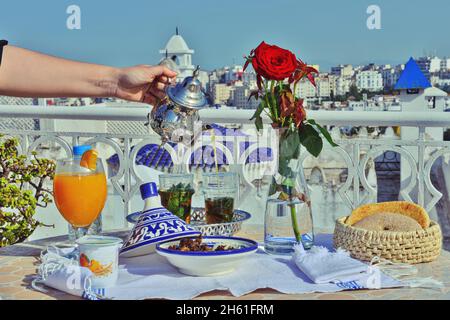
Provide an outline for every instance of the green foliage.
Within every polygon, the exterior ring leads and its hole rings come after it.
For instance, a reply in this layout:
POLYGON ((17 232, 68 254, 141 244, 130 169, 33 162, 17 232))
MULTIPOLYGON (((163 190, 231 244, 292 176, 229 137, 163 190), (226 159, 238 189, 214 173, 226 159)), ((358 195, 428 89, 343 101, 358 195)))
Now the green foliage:
POLYGON ((250 120, 255 120, 255 125, 258 131, 263 129, 263 120, 261 116, 261 115, 263 111, 266 106, 266 103, 263 99, 259 105, 254 114, 250 120))
MULTIPOLYGON (((326 139, 331 146, 336 147, 336 144, 327 130, 312 119, 308 119, 303 104, 303 99, 295 97, 295 84, 293 91, 290 85, 281 81, 267 81, 261 80, 263 85, 259 91, 252 92, 252 96, 256 94, 261 101, 250 120, 254 120, 257 131, 263 129, 263 112, 271 119, 272 127, 282 129, 286 132, 281 136, 280 153, 281 158, 279 164, 282 171, 289 171, 287 164, 289 160, 295 158, 288 152, 298 150, 300 145, 303 145, 314 157, 318 157, 323 148, 323 144, 322 137, 326 139)), ((356 87, 352 87, 351 91, 359 92, 356 87)))
POLYGON ((52 191, 45 188, 45 182, 53 180, 55 169, 55 163, 51 160, 38 158, 34 152, 31 161, 27 161, 27 157, 18 153, 19 142, 17 138, 5 138, 0 134, 0 247, 23 241, 30 236, 37 227, 44 224, 33 219, 37 207, 45 207, 52 202, 52 191))
POLYGON ((323 142, 320 136, 318 131, 310 124, 305 124, 300 128, 299 132, 300 140, 301 143, 308 151, 311 154, 315 157, 318 157, 321 152, 323 148, 323 142))
POLYGON ((167 190, 160 190, 159 193, 161 197, 161 201, 164 207, 177 216, 186 221, 189 219, 190 215, 192 196, 195 191, 191 185, 192 184, 185 184, 180 182, 179 184, 173 185, 167 190))
POLYGON ((358 89, 356 85, 352 84, 349 89, 349 94, 348 92, 347 97, 354 97, 356 101, 358 101, 362 100, 362 94, 358 89))
POLYGON ((181 182, 175 185, 172 185, 168 190, 169 192, 182 191, 192 191, 193 189, 193 188, 189 183, 185 184, 181 182))
POLYGON ((300 149, 300 138, 298 133, 296 129, 292 130, 288 129, 282 129, 282 133, 280 135, 279 145, 278 168, 280 174, 284 177, 292 177, 293 173, 291 168, 289 166, 291 159, 297 159, 299 155, 300 149))
POLYGON ((308 119, 307 122, 316 127, 318 130, 326 139, 331 146, 334 147, 338 146, 333 140, 329 132, 325 128, 318 124, 315 120, 311 119, 308 119))

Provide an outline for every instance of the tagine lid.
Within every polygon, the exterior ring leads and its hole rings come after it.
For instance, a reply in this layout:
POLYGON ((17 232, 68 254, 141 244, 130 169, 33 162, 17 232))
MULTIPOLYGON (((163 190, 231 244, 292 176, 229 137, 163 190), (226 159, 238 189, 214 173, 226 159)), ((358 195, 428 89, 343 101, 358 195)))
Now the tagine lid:
POLYGON ((150 254, 155 252, 157 243, 189 237, 201 236, 201 232, 195 229, 184 221, 163 207, 152 209, 142 212, 140 217, 130 233, 128 237, 120 251, 120 256, 125 258, 145 255, 150 254))
POLYGON ((208 103, 206 96, 202 89, 202 84, 198 79, 199 69, 198 65, 193 74, 193 76, 186 77, 182 82, 177 84, 174 86, 169 86, 166 92, 169 98, 169 99, 181 106, 193 109, 201 109, 205 107, 208 103))

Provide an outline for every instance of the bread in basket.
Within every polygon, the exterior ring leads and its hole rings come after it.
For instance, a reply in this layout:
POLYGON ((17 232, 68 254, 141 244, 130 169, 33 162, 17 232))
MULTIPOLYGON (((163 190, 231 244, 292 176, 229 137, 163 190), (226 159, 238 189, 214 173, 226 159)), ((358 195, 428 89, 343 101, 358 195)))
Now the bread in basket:
MULTIPOLYGON (((334 244, 335 248, 342 248, 350 252, 351 256, 362 261, 371 261, 374 256, 378 256, 389 260, 393 262, 418 263, 433 261, 439 256, 442 244, 442 234, 438 223, 429 220, 428 214, 423 208, 415 204, 403 201, 381 203, 364 205, 354 210, 350 216, 337 219, 334 234, 334 244), (412 228, 411 231, 396 231, 388 230, 383 227, 369 230, 353 226, 364 219, 377 214, 387 217, 391 214, 400 214, 412 218, 417 221, 421 228, 412 228)), ((383 217, 373 220, 382 222, 388 220, 383 217)), ((403 230, 401 227, 396 230, 403 230)), ((397 221, 406 221, 400 219, 397 221)))

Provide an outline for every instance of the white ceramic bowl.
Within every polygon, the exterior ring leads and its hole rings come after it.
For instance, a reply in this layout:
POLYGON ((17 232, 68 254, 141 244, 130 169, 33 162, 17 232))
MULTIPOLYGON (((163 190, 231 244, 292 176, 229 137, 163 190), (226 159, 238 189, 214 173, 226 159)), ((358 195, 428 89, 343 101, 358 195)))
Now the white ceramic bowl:
POLYGON ((176 240, 158 244, 155 251, 162 256, 166 257, 170 263, 178 269, 183 274, 194 276, 217 276, 233 272, 239 263, 246 257, 257 251, 258 245, 255 241, 243 238, 233 237, 211 236, 209 237, 204 237, 202 242, 214 247, 220 245, 232 246, 238 248, 233 250, 222 251, 188 252, 168 249, 170 246, 179 244, 180 240, 176 240))

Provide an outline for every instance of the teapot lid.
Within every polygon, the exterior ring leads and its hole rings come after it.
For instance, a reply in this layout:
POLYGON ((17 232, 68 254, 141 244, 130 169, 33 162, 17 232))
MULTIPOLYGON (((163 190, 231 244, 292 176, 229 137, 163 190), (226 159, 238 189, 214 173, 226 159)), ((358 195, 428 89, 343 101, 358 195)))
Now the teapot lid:
POLYGON ((200 109, 204 108, 207 104, 207 100, 202 88, 201 82, 197 78, 199 71, 199 67, 198 65, 193 74, 193 76, 186 77, 182 82, 177 84, 178 85, 168 87, 167 92, 169 99, 180 105, 184 107, 195 109, 200 109))

